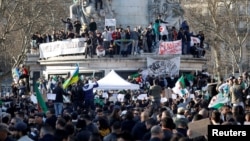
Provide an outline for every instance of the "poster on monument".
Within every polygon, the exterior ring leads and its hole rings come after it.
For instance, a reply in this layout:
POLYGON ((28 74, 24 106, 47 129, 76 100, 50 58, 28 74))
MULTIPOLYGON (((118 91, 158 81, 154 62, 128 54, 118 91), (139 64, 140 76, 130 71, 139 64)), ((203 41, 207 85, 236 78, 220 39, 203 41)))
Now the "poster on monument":
POLYGON ((169 41, 165 42, 163 41, 159 43, 159 55, 167 55, 172 54, 170 55, 175 54, 182 54, 182 44, 181 40, 176 40, 178 41, 169 41))
POLYGON ((180 64, 180 57, 177 57, 165 60, 156 60, 148 57, 147 60, 147 64, 148 74, 152 74, 156 76, 165 74, 172 75, 177 75, 179 74, 180 64))
POLYGON ((105 26, 116 26, 116 19, 105 19, 105 26))
POLYGON ((199 43, 200 45, 200 39, 197 37, 191 37, 191 41, 190 46, 194 46, 194 43, 197 43, 195 44, 199 43))

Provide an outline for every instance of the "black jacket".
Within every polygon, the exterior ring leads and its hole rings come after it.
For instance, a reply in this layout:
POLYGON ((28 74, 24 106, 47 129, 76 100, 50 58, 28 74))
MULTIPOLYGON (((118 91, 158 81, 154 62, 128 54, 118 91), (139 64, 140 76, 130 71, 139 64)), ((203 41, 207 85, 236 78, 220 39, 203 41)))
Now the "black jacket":
POLYGON ((54 94, 56 94, 56 97, 54 101, 55 102, 63 103, 63 95, 65 95, 66 94, 63 89, 64 88, 59 87, 61 86, 56 86, 54 90, 53 91, 54 94))

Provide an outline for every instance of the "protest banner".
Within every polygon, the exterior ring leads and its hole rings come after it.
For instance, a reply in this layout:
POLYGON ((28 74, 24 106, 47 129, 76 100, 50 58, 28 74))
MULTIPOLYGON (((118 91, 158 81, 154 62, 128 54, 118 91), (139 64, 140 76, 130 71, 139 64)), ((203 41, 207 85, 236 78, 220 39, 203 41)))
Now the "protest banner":
POLYGON ((60 41, 45 43, 40 44, 39 49, 40 54, 40 58, 45 58, 59 56, 61 55, 72 54, 84 53, 86 45, 85 38, 77 38, 75 39, 60 41))
POLYGON ((181 40, 176 40, 178 41, 166 41, 168 42, 161 41, 159 44, 159 55, 167 55, 178 54, 182 54, 182 44, 181 40))
POLYGON ((163 60, 156 60, 148 57, 147 60, 148 75, 149 74, 154 74, 156 76, 164 74, 174 75, 178 75, 179 74, 180 64, 180 57, 176 57, 171 59, 163 60))

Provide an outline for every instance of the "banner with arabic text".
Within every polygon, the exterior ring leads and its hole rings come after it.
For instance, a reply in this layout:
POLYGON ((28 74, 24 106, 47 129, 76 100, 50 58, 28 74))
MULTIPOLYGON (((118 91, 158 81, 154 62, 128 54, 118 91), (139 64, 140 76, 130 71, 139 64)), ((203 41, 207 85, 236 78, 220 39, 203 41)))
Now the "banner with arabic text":
POLYGON ((176 40, 178 41, 171 41, 163 42, 163 41, 159 43, 159 54, 162 55, 167 55, 171 54, 169 55, 176 54, 182 54, 182 44, 181 40, 176 40))
POLYGON ((180 57, 177 57, 164 60, 156 60, 148 57, 147 60, 147 64, 148 74, 152 74, 156 76, 166 74, 173 76, 171 75, 179 75, 180 65, 180 57))

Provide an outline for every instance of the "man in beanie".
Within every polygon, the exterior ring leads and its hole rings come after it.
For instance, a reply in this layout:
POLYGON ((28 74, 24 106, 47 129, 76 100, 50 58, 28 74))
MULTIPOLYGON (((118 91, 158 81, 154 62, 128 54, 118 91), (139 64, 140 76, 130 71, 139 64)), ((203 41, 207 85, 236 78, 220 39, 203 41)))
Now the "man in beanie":
POLYGON ((14 127, 15 133, 14 131, 14 135, 17 139, 17 141, 33 141, 30 137, 29 138, 27 134, 28 132, 28 127, 26 123, 22 122, 17 122, 14 127))

